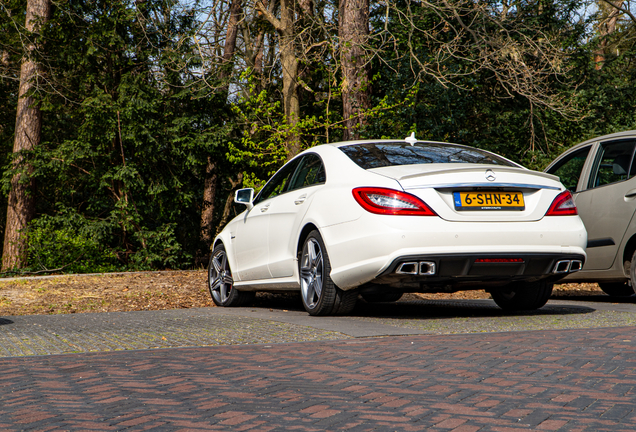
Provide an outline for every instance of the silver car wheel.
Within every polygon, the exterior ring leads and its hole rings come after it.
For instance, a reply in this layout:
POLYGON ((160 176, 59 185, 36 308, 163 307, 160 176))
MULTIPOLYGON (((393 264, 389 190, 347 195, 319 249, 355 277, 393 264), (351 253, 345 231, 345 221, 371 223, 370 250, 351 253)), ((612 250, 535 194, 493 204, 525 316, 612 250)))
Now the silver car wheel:
POLYGON ((315 308, 321 297, 323 286, 323 260, 322 251, 319 244, 315 239, 311 238, 304 245, 301 257, 300 275, 301 283, 301 290, 304 302, 309 308, 315 308))
POLYGON ((231 293, 233 285, 233 280, 227 257, 225 250, 221 249, 216 251, 212 258, 209 268, 209 290, 215 301, 220 304, 226 303, 231 293))

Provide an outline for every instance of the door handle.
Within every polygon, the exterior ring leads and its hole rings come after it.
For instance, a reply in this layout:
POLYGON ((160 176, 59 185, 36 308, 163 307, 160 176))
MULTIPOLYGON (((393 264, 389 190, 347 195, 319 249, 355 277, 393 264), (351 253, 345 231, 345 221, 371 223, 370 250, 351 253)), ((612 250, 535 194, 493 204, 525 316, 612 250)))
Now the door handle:
POLYGON ((636 197, 636 189, 632 189, 625 193, 624 197, 627 198, 631 198, 636 197))
POLYGON ((270 204, 268 204, 260 208, 261 213, 262 212, 266 212, 269 208, 270 204))
POLYGON ((307 196, 308 195, 304 194, 300 196, 293 202, 297 205, 299 205, 301 204, 306 200, 307 196))

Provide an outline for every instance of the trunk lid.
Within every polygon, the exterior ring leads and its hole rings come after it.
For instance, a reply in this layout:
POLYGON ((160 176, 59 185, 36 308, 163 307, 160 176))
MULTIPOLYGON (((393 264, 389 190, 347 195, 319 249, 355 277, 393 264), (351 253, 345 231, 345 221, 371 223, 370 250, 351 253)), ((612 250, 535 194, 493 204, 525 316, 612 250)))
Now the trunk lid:
POLYGON ((404 190, 422 199, 442 218, 449 221, 480 222, 532 221, 540 220, 544 216, 555 197, 564 189, 556 176, 521 168, 492 165, 462 164, 435 164, 396 166, 377 168, 369 170, 375 173, 398 181, 404 190))

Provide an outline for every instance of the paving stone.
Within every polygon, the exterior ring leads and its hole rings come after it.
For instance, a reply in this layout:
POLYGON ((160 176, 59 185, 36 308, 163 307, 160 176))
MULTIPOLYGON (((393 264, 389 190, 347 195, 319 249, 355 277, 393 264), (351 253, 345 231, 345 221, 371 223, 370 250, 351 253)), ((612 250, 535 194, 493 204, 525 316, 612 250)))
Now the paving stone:
POLYGON ((478 335, 413 335, 401 337, 366 338, 351 344, 348 340, 275 344, 266 349, 261 345, 243 345, 67 354, 51 356, 23 356, 0 358, 0 425, 3 430, 89 430, 93 429, 162 430, 395 430, 485 431, 506 430, 636 430, 636 418, 632 407, 636 406, 634 362, 616 361, 619 350, 628 358, 636 358, 636 341, 627 343, 636 327, 612 329, 611 338, 604 329, 498 333, 478 335), (556 363, 545 354, 557 350, 566 361, 556 363))
POLYGON ((388 317, 397 307, 388 306, 381 317, 362 316, 307 319, 306 314, 243 310, 195 310, 40 317, 9 317, 0 323, 0 430, 302 430, 453 430, 461 432, 518 430, 636 430, 636 348, 635 327, 582 328, 595 316, 601 324, 631 323, 636 315, 626 304, 614 316, 609 309, 555 305, 533 315, 505 316, 489 303, 426 303, 409 311, 410 317, 388 317), (515 331, 522 328, 535 328, 548 317, 567 330, 515 331), (451 318, 444 315, 459 304, 471 318, 451 318), (406 336, 367 337, 371 334, 406 336), (476 333, 452 335, 458 331, 476 333))

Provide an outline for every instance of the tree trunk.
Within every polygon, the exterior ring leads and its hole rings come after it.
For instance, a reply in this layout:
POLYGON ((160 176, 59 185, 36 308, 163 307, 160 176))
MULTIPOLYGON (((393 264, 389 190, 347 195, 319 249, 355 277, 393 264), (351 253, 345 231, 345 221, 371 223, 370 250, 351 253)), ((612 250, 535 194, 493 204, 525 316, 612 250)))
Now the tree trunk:
MULTIPOLYGON (((20 153, 34 149, 40 142, 42 118, 38 104, 31 94, 37 85, 37 79, 42 74, 41 66, 31 58, 36 48, 32 43, 26 47, 21 67, 14 144, 13 152, 19 155, 14 159, 14 168, 20 168, 22 173, 15 174, 11 181, 11 189, 9 194, 2 263, 2 269, 22 268, 27 265, 26 245, 27 247, 26 229, 29 222, 33 219, 35 210, 34 181, 29 178, 32 169, 24 160, 20 153)), ((45 22, 49 19, 51 8, 50 0, 28 0, 25 26, 27 31, 32 33, 37 31, 38 21, 45 22)))
POLYGON ((368 59, 365 47, 369 34, 369 0, 341 0, 339 12, 339 24, 340 56, 342 71, 342 83, 343 117, 344 123, 343 140, 358 139, 360 127, 365 124, 364 111, 370 107, 370 97, 368 59))
POLYGON ((228 178, 231 185, 230 191, 227 197, 223 213, 222 218, 217 228, 215 235, 218 235, 222 230, 228 221, 232 207, 232 203, 234 202, 234 197, 235 191, 241 187, 243 183, 243 173, 238 173, 236 182, 230 178, 228 178))
POLYGON ((218 181, 217 179, 216 164, 211 157, 208 157, 207 161, 205 182, 204 183, 203 206, 201 216, 201 222, 200 226, 201 230, 201 238, 208 248, 211 247, 215 230, 213 229, 214 205, 218 181))
MULTIPOLYGON (((232 0, 230 7, 230 15, 227 28, 223 57, 223 63, 221 67, 219 77, 223 80, 227 79, 230 75, 232 64, 232 59, 234 55, 236 47, 236 43, 238 32, 238 25, 242 4, 242 0, 232 0)), ((225 88, 227 91, 227 86, 225 88)))
POLYGON ((621 9, 624 3, 624 0, 610 0, 603 3, 605 7, 603 11, 605 16, 599 23, 598 32, 601 38, 601 43, 595 54, 594 60, 595 62, 595 69, 598 70, 602 69, 607 52, 608 39, 616 30, 616 26, 621 13, 621 9))
MULTIPOLYGON (((286 148, 289 160, 298 154, 301 148, 300 137, 297 128, 300 117, 300 104, 298 86, 299 60, 296 50, 296 41, 295 10, 294 0, 280 0, 280 19, 276 18, 273 13, 259 1, 257 6, 263 15, 278 32, 280 42, 279 47, 283 78, 283 103, 285 118, 289 131, 286 141, 286 148)), ((269 5, 275 5, 273 1, 269 5)))
MULTIPOLYGON (((216 163, 209 155, 207 161, 203 195, 203 201, 200 225, 200 237, 207 247, 211 247, 215 231, 213 225, 215 206, 216 189, 218 184, 216 163)), ((220 68, 219 74, 219 78, 223 81, 227 80, 231 74, 232 62, 236 48, 236 43, 238 32, 238 26, 242 5, 242 0, 232 0, 229 17, 223 56, 223 62, 220 68)), ((226 99, 229 89, 229 84, 223 82, 223 91, 226 99)))

